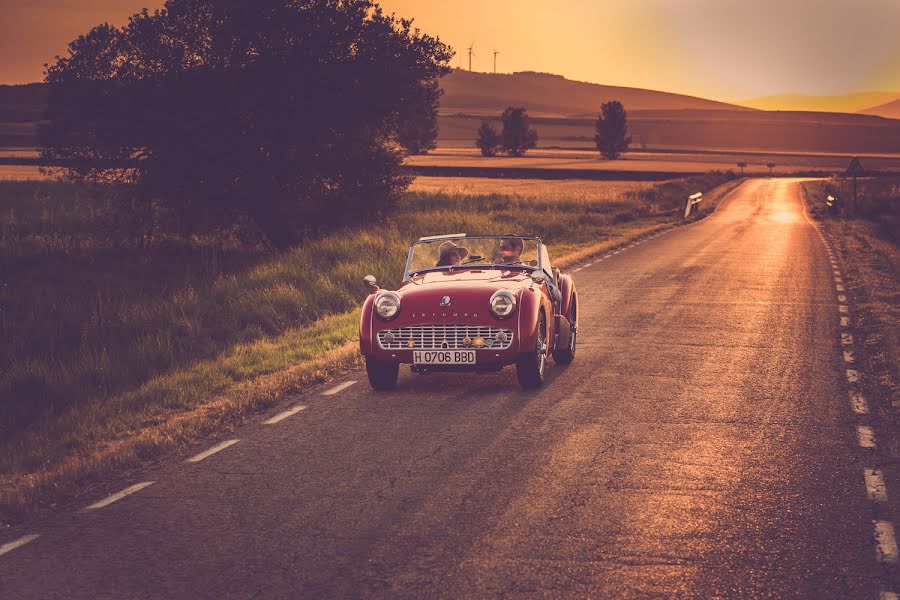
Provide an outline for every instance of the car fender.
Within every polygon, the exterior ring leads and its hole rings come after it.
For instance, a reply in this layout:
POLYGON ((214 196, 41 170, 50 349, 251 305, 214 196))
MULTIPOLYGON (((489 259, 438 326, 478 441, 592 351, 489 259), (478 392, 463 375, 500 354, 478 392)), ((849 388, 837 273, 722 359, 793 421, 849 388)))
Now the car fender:
POLYGON ((560 285, 559 285, 562 297, 560 310, 560 314, 567 316, 569 315, 573 301, 576 297, 576 289, 574 281, 570 275, 562 275, 560 279, 560 285))
POLYGON ((521 291, 518 310, 518 348, 520 353, 533 351, 535 344, 539 311, 543 308, 545 313, 547 329, 546 336, 548 343, 552 345, 553 338, 551 334, 553 330, 552 317, 552 305, 544 291, 545 286, 533 285, 521 291))
POLYGON ((363 355, 368 355, 372 354, 374 350, 373 331, 374 307, 374 301, 376 294, 372 293, 365 300, 361 310, 359 334, 360 346, 360 350, 363 355))

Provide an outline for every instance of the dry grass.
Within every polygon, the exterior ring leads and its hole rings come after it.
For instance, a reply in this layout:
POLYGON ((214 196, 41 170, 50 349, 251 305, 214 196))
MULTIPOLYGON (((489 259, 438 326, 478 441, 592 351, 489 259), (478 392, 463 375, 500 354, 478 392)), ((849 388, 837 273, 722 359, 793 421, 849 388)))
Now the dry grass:
POLYGON ((656 184, 649 182, 566 180, 555 181, 528 179, 473 178, 463 177, 422 177, 416 178, 409 190, 415 192, 429 194, 444 194, 456 196, 481 196, 494 194, 552 201, 556 200, 593 202, 614 201, 636 192, 653 188, 656 184))
POLYGON ((398 284, 408 242, 420 236, 460 230, 475 234, 510 230, 535 234, 547 240, 554 256, 581 252, 560 262, 564 265, 654 229, 671 226, 686 193, 721 184, 719 175, 632 190, 616 198, 488 196, 409 193, 390 217, 363 230, 342 231, 313 240, 279 257, 243 256, 227 268, 201 269, 210 256, 199 248, 163 247, 146 256, 111 248, 90 236, 95 213, 88 197, 78 200, 72 188, 48 183, 0 183, 3 256, 0 277, 8 284, 0 298, 6 327, 0 390, 0 415, 7 421, 0 435, 0 520, 13 520, 42 502, 71 495, 117 467, 133 464, 202 438, 209 432, 234 425, 248 415, 354 361, 357 315, 353 312, 367 292, 360 279, 370 271, 389 287, 398 284))

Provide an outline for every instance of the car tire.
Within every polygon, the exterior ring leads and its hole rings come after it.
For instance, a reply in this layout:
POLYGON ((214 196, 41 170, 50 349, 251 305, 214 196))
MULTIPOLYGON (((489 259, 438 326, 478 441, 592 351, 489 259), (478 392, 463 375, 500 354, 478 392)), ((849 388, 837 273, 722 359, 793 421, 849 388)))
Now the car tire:
POLYGON ((553 355, 554 361, 558 364, 568 365, 574 361, 576 349, 577 329, 576 321, 577 317, 576 309, 576 305, 573 301, 573 305, 567 317, 572 327, 569 343, 566 348, 554 350, 553 355))
POLYGON ((543 384, 547 361, 546 324, 546 320, 542 311, 539 316, 537 331, 535 338, 535 348, 530 352, 520 357, 516 363, 516 367, 518 380, 521 386, 526 389, 534 389, 539 387, 543 384))
POLYGON ((371 387, 376 390, 388 390, 395 388, 399 373, 399 363, 383 361, 367 356, 366 359, 366 370, 371 387))

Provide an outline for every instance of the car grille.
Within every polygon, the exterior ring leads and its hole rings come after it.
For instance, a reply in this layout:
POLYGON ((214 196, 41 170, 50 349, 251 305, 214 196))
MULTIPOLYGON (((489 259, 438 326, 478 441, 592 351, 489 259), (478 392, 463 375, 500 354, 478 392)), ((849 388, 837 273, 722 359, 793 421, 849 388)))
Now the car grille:
POLYGON ((475 348, 464 344, 464 338, 469 337, 472 341, 477 337, 482 337, 485 341, 484 349, 505 350, 511 346, 513 338, 513 330, 489 326, 458 324, 423 324, 383 330, 378 332, 378 339, 381 349, 410 349, 409 342, 413 342, 412 349, 438 350, 443 349, 462 349, 475 348), (497 341, 497 337, 501 332, 506 334, 506 340, 502 342, 497 341), (392 335, 393 339, 388 343, 388 334, 392 335))

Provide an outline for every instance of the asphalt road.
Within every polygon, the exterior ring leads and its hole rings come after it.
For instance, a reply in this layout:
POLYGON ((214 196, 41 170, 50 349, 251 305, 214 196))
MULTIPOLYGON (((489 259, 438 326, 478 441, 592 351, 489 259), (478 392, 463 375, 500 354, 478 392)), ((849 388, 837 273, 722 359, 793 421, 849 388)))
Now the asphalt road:
POLYGON ((240 440, 197 462, 186 462, 190 454, 135 474, 128 483, 156 482, 116 502, 91 510, 69 510, 3 534, 0 546, 32 534, 41 536, 0 556, 0 598, 218 598, 591 596, 596 597, 760 597, 873 598, 897 588, 886 532, 874 526, 892 510, 875 506, 864 481, 864 466, 879 459, 875 449, 860 447, 859 417, 849 402, 835 284, 826 249, 805 213, 796 181, 755 179, 740 186, 711 218, 645 241, 575 272, 582 301, 578 356, 569 368, 551 366, 548 383, 536 392, 522 392, 511 369, 494 375, 414 375, 403 369, 397 390, 375 394, 360 371, 296 400, 304 408, 270 425, 264 421, 295 405, 285 404, 228 436, 194 450, 199 453, 226 439, 240 440))

